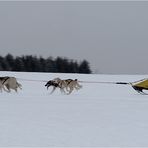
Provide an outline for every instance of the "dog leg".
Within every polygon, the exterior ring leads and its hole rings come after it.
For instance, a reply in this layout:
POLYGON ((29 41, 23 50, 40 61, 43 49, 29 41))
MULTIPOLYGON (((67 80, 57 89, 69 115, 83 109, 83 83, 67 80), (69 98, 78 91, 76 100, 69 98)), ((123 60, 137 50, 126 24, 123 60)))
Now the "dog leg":
POLYGON ((10 92, 10 89, 9 86, 6 85, 6 88, 3 85, 2 87, 4 91, 8 92, 9 93, 10 92), (7 89, 6 89, 7 88, 7 89))
POLYGON ((72 93, 73 89, 73 87, 70 87, 70 89, 68 93, 67 92, 68 95, 72 93))
POLYGON ((54 86, 52 91, 49 93, 51 94, 55 91, 56 87, 54 86))

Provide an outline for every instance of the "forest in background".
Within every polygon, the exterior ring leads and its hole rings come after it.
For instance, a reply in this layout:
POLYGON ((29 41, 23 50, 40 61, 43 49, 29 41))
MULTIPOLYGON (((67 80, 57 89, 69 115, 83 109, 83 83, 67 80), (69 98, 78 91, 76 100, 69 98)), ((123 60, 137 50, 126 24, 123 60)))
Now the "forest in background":
POLYGON ((54 59, 53 57, 44 58, 40 56, 40 57, 35 56, 31 55, 27 55, 19 56, 14 57, 13 55, 9 54, 5 55, 7 56, 0 56, 0 71, 14 71, 31 72, 47 72, 64 73, 80 73, 89 74, 92 72, 90 68, 89 62, 86 60, 84 60, 80 62, 78 62, 75 60, 70 59, 66 58, 58 57, 54 59))

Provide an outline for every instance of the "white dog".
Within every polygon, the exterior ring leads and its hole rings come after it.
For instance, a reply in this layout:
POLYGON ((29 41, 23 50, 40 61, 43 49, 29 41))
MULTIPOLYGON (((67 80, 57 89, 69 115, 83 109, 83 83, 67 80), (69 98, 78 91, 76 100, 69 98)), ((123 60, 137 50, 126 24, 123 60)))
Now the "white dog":
POLYGON ((64 93, 66 91, 64 90, 65 88, 68 93, 66 94, 70 94, 74 89, 78 90, 83 87, 79 84, 77 79, 73 80, 74 79, 69 79, 61 80, 60 78, 56 78, 52 80, 59 85, 59 88, 63 90, 64 93))
POLYGON ((14 91, 15 89, 16 93, 18 88, 22 89, 22 85, 19 83, 17 81, 15 77, 0 77, 0 86, 1 92, 3 88, 5 90, 3 91, 10 92, 12 88, 14 91), (6 86, 7 89, 5 89, 6 86))

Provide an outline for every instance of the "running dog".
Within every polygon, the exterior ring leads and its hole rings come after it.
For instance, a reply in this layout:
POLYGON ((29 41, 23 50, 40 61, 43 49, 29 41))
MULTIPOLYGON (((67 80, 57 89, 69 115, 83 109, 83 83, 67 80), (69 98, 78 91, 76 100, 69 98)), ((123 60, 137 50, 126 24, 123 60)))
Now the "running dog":
POLYGON ((0 77, 0 85, 1 93, 3 88, 5 90, 3 91, 10 92, 11 92, 11 88, 13 91, 14 89, 16 93, 18 88, 22 89, 22 85, 19 83, 17 81, 15 77, 11 77, 5 76, 7 77, 0 77))
POLYGON ((51 93, 53 93, 54 92, 56 88, 60 88, 60 91, 63 93, 67 94, 71 94, 74 89, 78 90, 83 87, 79 84, 77 79, 73 80, 74 79, 68 79, 62 80, 59 78, 55 78, 55 79, 48 81, 46 85, 44 86, 47 86, 47 90, 49 86, 53 86, 53 89, 51 93))
POLYGON ((49 93, 52 94, 55 90, 56 88, 60 88, 61 92, 63 92, 63 91, 57 82, 53 81, 54 80, 50 80, 44 85, 47 87, 47 91, 49 87, 52 86, 53 86, 53 88, 51 92, 49 93))
POLYGON ((78 90, 83 87, 82 86, 82 85, 79 84, 77 79, 73 80, 74 79, 68 79, 62 80, 59 78, 55 78, 54 81, 60 85, 58 86, 62 87, 60 88, 64 90, 65 88, 68 93, 66 94, 71 94, 74 89, 78 90))

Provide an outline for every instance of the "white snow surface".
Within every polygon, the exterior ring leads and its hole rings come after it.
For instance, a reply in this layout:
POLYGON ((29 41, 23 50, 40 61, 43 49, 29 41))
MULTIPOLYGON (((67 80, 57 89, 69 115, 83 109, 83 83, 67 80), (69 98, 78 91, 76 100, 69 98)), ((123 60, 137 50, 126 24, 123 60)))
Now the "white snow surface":
POLYGON ((137 93, 132 87, 128 85, 93 83, 83 83, 86 82, 133 82, 147 77, 147 75, 106 75, 84 74, 73 74, 51 73, 8 72, 1 72, 1 76, 13 76, 17 78, 18 82, 22 84, 23 90, 18 90, 18 94, 12 90, 11 93, 4 92, 0 93, 0 147, 5 146, 38 147, 105 147, 109 146, 114 147, 118 147, 125 146, 123 147, 138 146, 136 147, 148 146, 148 95, 142 95, 137 93), (73 79, 77 78, 79 80, 84 82, 79 84, 83 85, 83 88, 77 91, 73 91, 72 94, 68 95, 61 94, 60 90, 56 90, 53 94, 50 94, 51 89, 47 90, 45 86, 46 81, 50 80, 59 76, 62 79, 72 78, 73 79))

